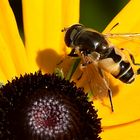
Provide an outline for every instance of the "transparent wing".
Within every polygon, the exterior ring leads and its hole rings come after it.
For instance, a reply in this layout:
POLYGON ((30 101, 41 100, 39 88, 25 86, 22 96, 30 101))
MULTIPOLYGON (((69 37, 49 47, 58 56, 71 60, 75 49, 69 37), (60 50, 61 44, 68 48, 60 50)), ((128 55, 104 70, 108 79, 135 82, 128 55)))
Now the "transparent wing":
MULTIPOLYGON (((122 33, 118 34, 120 33, 113 34, 109 33, 110 34, 106 34, 104 35, 105 37, 108 41, 110 46, 113 46, 119 48, 124 48, 124 50, 127 50, 136 57, 139 56, 140 48, 140 33, 122 33)), ((127 56, 127 53, 126 54, 127 56)))
POLYGON ((76 85, 78 85, 80 87, 84 87, 85 91, 89 93, 89 92, 91 93, 93 98, 98 98, 102 99, 104 97, 108 96, 108 86, 105 77, 107 76, 103 75, 103 71, 100 71, 102 70, 98 68, 98 62, 93 60, 92 58, 83 56, 81 60, 80 58, 80 63, 78 59, 71 59, 73 58, 68 56, 68 57, 62 60, 64 61, 57 66, 60 69, 62 69, 66 79, 70 80, 71 78, 67 78, 72 76, 72 81, 73 80, 75 81, 76 85), (79 67, 77 64, 76 67, 74 65, 77 61, 74 60, 78 60, 79 67), (85 62, 86 66, 82 66, 85 62), (92 63, 88 64, 88 62, 89 61, 92 63), (70 76, 69 75, 70 72, 70 76))
MULTIPOLYGON (((103 72, 98 66, 98 62, 93 60, 92 58, 88 57, 90 62, 89 64, 87 58, 86 60, 84 55, 81 61, 81 59, 77 59, 73 60, 73 64, 72 62, 70 66, 69 66, 67 70, 68 70, 67 72, 65 71, 65 67, 62 67, 67 63, 61 65, 61 69, 60 70, 63 68, 63 70, 65 77, 67 80, 71 80, 75 82, 77 87, 83 87, 88 94, 90 98, 89 99, 91 100, 96 99, 100 99, 101 103, 106 106, 110 108, 111 107, 112 112, 114 111, 113 107, 112 98, 112 92, 109 87, 108 84, 108 83, 105 77, 106 77, 103 73, 103 72), (106 97, 109 98, 110 102, 110 107, 105 104, 103 99, 106 97), (85 64, 86 61, 86 65, 80 69, 78 65, 85 64), (66 72, 66 74, 64 73, 66 72)), ((63 62, 67 60, 65 58, 65 60, 63 62)), ((67 65, 68 66, 68 62, 67 65)))
POLYGON ((105 37, 117 38, 115 37, 119 38, 117 37, 128 38, 140 38, 140 33, 115 33, 111 34, 113 33, 107 33, 109 34, 104 34, 105 37))
POLYGON ((78 77, 75 82, 81 86, 84 87, 87 92, 92 94, 92 97, 95 99, 99 99, 103 100, 104 97, 108 97, 108 92, 109 88, 107 84, 107 82, 105 78, 105 76, 104 78, 101 71, 98 67, 98 65, 96 61, 91 62, 93 63, 88 64, 82 68, 82 74, 79 79, 78 77))

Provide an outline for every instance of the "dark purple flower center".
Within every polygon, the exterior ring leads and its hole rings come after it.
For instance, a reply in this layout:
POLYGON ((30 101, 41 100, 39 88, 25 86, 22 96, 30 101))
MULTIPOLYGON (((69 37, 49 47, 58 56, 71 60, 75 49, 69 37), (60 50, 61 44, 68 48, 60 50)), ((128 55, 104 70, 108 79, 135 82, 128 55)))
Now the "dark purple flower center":
POLYGON ((69 133, 74 130, 75 132, 80 130, 79 123, 79 121, 77 117, 77 116, 81 115, 79 113, 72 104, 64 95, 63 99, 61 94, 61 96, 53 93, 52 94, 44 90, 43 92, 45 93, 45 91, 47 96, 45 96, 45 95, 38 99, 32 101, 27 109, 26 116, 26 124, 30 130, 30 132, 39 136, 44 136, 53 138, 54 136, 57 137, 57 136, 63 134, 64 136, 64 132, 69 133))
POLYGON ((28 120, 28 124, 32 131, 33 131, 38 134, 48 135, 51 136, 57 134, 57 133, 62 131, 62 132, 66 129, 69 124, 69 120, 70 114, 68 109, 67 106, 66 106, 59 101, 54 98, 55 97, 49 98, 48 97, 43 99, 38 99, 37 101, 33 102, 31 107, 29 107, 27 115, 28 120))

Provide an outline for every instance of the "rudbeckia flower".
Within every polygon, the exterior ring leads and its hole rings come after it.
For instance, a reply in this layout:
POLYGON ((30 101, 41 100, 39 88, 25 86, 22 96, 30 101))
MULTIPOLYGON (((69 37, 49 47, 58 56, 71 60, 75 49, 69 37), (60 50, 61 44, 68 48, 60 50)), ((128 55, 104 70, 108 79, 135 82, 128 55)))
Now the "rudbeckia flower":
POLYGON ((53 3, 47 0, 27 2, 26 0, 22 1, 23 7, 23 12, 25 35, 25 47, 19 35, 14 16, 9 4, 8 1, 2 0, 0 6, 0 48, 1 52, 0 75, 0 79, 3 84, 0 90, 0 139, 3 140, 43 140, 83 140, 100 140, 101 124, 100 120, 94 107, 88 100, 87 94, 84 93, 83 88, 77 88, 74 82, 70 82, 67 80, 63 79, 55 74, 41 74, 44 73, 52 73, 54 70, 56 65, 60 60, 61 56, 65 51, 65 47, 61 30, 65 27, 78 21, 79 15, 78 13, 79 9, 79 0, 66 2, 64 1, 56 1, 53 3))
MULTIPOLYGON (((25 46, 21 39, 17 28, 15 19, 12 11, 7 0, 1 0, 0 9, 0 50, 1 54, 0 56, 1 60, 0 65, 0 82, 5 84, 8 80, 17 87, 18 83, 17 82, 20 78, 13 81, 11 79, 18 75, 38 71, 39 68, 45 73, 47 72, 52 73, 57 63, 61 60, 61 56, 65 54, 66 50, 66 47, 63 40, 64 35, 61 31, 64 27, 68 27, 70 25, 78 22, 79 16, 79 0, 71 1, 59 1, 51 2, 47 0, 41 1, 40 2, 36 0, 32 1, 22 0, 23 10, 24 28, 25 36, 25 46)), ((100 101, 95 101, 94 104, 98 110, 99 117, 102 118, 102 125, 103 131, 101 134, 101 138, 104 140, 132 139, 135 140, 139 139, 140 135, 139 130, 140 125, 139 100, 139 95, 138 91, 139 83, 139 77, 137 76, 135 81, 131 85, 127 85, 123 84, 119 81, 110 77, 112 85, 112 90, 114 93, 113 98, 114 112, 112 112, 107 108, 100 103, 100 101)), ((139 6, 140 4, 139 0, 131 0, 126 6, 114 19, 108 26, 103 33, 125 33, 140 32, 139 24, 140 20, 139 6), (120 24, 114 28, 110 32, 110 30, 116 23, 120 24)), ((139 49, 138 44, 139 46, 138 38, 135 42, 133 39, 128 39, 122 42, 122 39, 116 40, 110 40, 118 47, 125 47, 129 49, 136 57, 136 61, 140 61, 140 57, 138 55, 139 49)), ((17 90, 21 90, 16 88, 15 90, 16 96, 13 97, 10 95, 11 102, 16 111, 18 107, 13 105, 13 100, 15 100, 18 104, 20 100, 16 100, 15 97, 20 95, 23 91, 16 94, 17 90)), ((2 105, 7 109, 11 104, 5 104, 8 100, 2 97, 1 107, 2 105)), ((33 102, 34 107, 39 104, 42 105, 42 100, 38 100, 37 102, 33 102)), ((29 108, 32 110, 32 114, 28 114, 28 117, 35 114, 36 110, 34 108, 29 108)), ((2 91, 3 93, 8 85, 12 91, 11 84, 10 86, 9 82, 2 91)), ((37 115, 37 118, 31 118, 31 120, 36 119, 38 120, 40 125, 41 123, 37 115)), ((38 96, 40 90, 33 93, 38 96)), ((109 105, 108 100, 109 99, 105 99, 105 103, 109 105)), ((33 120, 29 125, 35 125, 33 120)), ((42 98, 46 91, 45 92, 43 88, 42 98)), ((29 77, 29 81, 26 83, 30 83, 32 81, 29 77)), ((44 87, 48 88, 49 85, 45 85, 44 87)), ((51 82, 49 79, 49 83, 53 83, 53 79, 51 82)), ((23 79, 26 81, 26 75, 23 79)), ((22 83, 20 86, 25 84, 22 83)), ((10 124, 6 124, 7 126, 10 124)))
POLYGON ((74 139, 75 140, 100 140, 99 134, 101 131, 101 127, 100 120, 97 116, 97 112, 92 105, 92 103, 87 101, 87 95, 84 93, 82 88, 76 88, 75 84, 60 78, 55 75, 47 74, 42 75, 41 71, 34 74, 27 74, 13 80, 1 88, 1 93, 4 93, 0 97, 0 120, 1 118, 0 127, 0 139, 3 140, 20 140, 18 139, 25 140, 61 140, 66 140, 64 139, 70 140, 74 139))

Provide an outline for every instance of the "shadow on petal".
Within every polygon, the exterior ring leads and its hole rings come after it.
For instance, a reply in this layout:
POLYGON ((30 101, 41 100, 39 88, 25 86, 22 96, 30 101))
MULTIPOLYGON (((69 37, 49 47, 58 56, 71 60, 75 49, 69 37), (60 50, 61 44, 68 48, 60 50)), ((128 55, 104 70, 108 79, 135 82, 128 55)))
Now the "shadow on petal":
POLYGON ((50 72, 50 73, 54 72, 54 70, 59 62, 60 62, 62 58, 63 57, 59 55, 52 49, 45 49, 47 50, 38 51, 37 57, 36 60, 38 67, 44 72, 50 72))

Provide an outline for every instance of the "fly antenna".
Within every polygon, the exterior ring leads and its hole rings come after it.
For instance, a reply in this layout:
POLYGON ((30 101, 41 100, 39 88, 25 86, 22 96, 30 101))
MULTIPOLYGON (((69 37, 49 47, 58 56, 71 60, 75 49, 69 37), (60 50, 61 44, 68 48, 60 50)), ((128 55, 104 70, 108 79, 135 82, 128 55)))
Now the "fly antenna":
POLYGON ((111 36, 115 34, 110 33, 115 27, 119 25, 119 22, 118 22, 113 26, 112 27, 108 32, 108 33, 104 35, 109 36, 111 35, 111 36))
POLYGON ((64 27, 61 31, 61 32, 65 32, 69 29, 64 27))
POLYGON ((110 30, 109 32, 115 28, 115 27, 119 25, 119 22, 117 22, 110 30))

